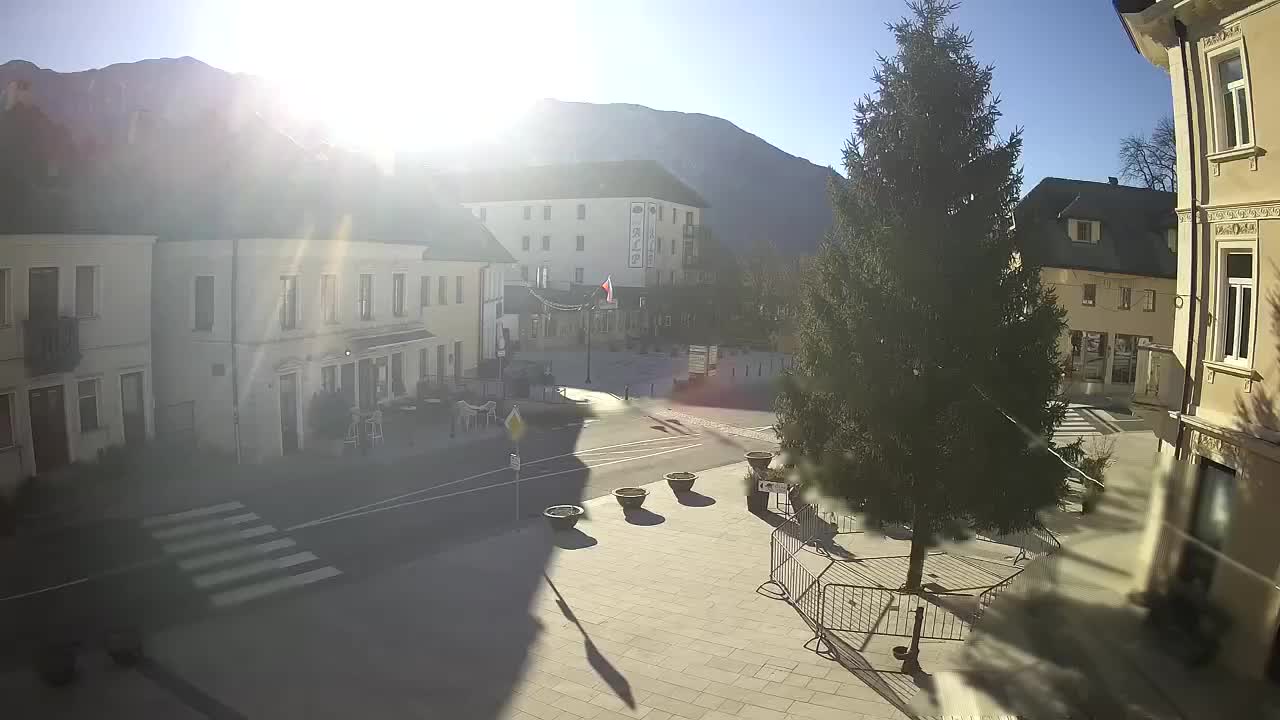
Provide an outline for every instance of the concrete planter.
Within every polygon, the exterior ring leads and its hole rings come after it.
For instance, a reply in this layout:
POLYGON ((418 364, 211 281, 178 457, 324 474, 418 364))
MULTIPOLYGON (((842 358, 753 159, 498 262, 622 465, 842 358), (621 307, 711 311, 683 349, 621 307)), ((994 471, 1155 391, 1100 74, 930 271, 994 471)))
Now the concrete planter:
POLYGON ((638 509, 642 506, 648 494, 647 490, 643 488, 633 487, 622 487, 614 490, 613 494, 615 498, 624 511, 638 509))
POLYGON ((664 477, 674 493, 679 494, 690 492, 697 478, 697 474, 683 471, 666 473, 664 477))
POLYGON ((585 512, 582 507, 575 505, 557 505, 546 508, 543 513, 547 520, 553 531, 566 531, 572 529, 585 512))

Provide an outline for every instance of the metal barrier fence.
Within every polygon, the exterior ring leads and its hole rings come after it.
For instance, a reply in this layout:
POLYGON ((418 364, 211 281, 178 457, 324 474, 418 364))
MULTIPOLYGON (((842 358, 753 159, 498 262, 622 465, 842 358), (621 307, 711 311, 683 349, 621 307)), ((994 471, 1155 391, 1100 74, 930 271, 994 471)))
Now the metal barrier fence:
POLYGON ((824 586, 821 591, 819 623, 824 630, 908 637, 912 636, 918 608, 924 610, 920 638, 945 640, 964 640, 979 607, 978 596, 962 593, 932 592, 915 592, 867 586, 858 586, 832 583, 824 586))

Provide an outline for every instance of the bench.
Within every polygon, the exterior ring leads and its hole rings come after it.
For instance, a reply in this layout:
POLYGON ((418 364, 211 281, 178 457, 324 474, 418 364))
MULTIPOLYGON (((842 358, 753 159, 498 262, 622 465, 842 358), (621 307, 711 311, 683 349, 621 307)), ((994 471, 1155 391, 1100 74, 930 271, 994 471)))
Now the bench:
POLYGON ((1159 633, 1160 640, 1171 652, 1190 667, 1197 667, 1208 663, 1217 653, 1221 639, 1230 626, 1230 619, 1221 609, 1210 604, 1199 589, 1184 583, 1177 583, 1164 593, 1156 596, 1149 602, 1148 624, 1159 633))

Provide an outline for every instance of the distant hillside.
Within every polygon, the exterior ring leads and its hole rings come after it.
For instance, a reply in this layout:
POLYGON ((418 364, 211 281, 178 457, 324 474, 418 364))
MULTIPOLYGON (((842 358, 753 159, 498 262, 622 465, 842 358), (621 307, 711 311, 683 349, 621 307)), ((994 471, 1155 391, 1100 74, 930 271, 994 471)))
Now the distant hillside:
MULTIPOLYGON (((627 104, 598 105, 545 100, 538 103, 503 136, 490 143, 443 154, 402 158, 402 162, 451 169, 488 168, 515 165, 652 158, 703 195, 711 205, 706 218, 729 248, 745 249, 760 241, 771 241, 785 254, 812 253, 832 221, 825 186, 832 171, 786 153, 725 120, 705 115, 663 111, 627 104)), ((325 135, 316 121, 290 115, 269 83, 251 75, 228 73, 192 58, 146 60, 73 73, 58 73, 17 59, 0 65, 0 90, 16 79, 29 82, 33 101, 51 120, 68 128, 77 142, 114 143, 126 137, 135 110, 146 110, 148 125, 189 124, 212 112, 233 116, 256 115, 298 139, 322 140, 325 135)))
POLYGON ((429 158, 431 164, 450 169, 488 168, 515 165, 653 158, 705 197, 711 205, 706 217, 729 247, 745 249, 758 241, 773 241, 784 254, 812 253, 832 221, 826 186, 832 170, 788 154, 723 119, 705 115, 655 110, 632 104, 603 105, 542 100, 501 137, 491 143, 429 158))

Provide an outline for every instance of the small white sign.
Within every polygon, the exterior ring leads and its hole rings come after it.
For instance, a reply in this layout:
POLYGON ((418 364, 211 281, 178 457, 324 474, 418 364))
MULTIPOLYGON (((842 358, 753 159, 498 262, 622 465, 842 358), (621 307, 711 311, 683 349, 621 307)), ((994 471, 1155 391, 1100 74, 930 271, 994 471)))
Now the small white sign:
POLYGON ((789 488, 787 482, 762 481, 764 480, 758 482, 758 487, 760 491, 774 493, 787 493, 789 488))
POLYGON ((514 470, 519 470, 521 467, 521 460, 519 454, 515 453, 510 453, 510 468, 514 470))

